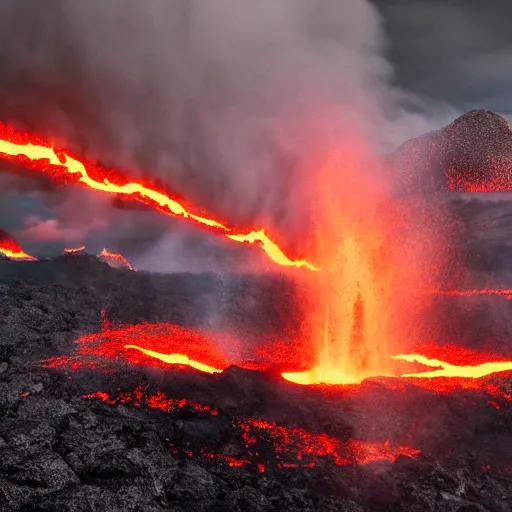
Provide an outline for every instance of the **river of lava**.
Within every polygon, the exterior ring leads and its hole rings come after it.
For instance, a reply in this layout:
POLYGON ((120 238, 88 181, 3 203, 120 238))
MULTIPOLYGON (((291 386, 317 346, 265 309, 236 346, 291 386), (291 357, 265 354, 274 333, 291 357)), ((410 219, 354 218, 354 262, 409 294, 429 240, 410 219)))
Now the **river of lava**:
MULTIPOLYGON (((191 457, 201 457, 223 461, 232 466, 255 465, 262 473, 267 467, 288 468, 311 468, 316 466, 322 458, 328 460, 338 466, 354 464, 365 464, 382 460, 394 461, 400 456, 415 457, 421 454, 419 450, 407 446, 392 445, 388 442, 375 442, 351 439, 339 439, 323 433, 310 432, 301 428, 280 425, 261 419, 233 417, 231 421, 234 436, 238 437, 240 447, 245 453, 237 458, 200 450, 179 449, 174 443, 169 446, 174 453, 182 453, 191 457)), ((83 396, 87 399, 97 399, 110 405, 125 405, 130 404, 138 408, 145 407, 169 413, 189 408, 216 418, 220 414, 216 408, 195 403, 185 399, 170 398, 161 392, 154 394, 147 394, 139 387, 133 391, 120 393, 116 396, 112 396, 105 392, 95 392, 83 396)))
POLYGON ((95 162, 82 160, 72 155, 71 152, 55 148, 49 143, 36 136, 17 131, 12 127, 0 123, 0 157, 12 161, 21 166, 41 173, 56 182, 66 184, 78 184, 99 192, 113 195, 120 199, 140 202, 164 214, 183 218, 235 242, 254 245, 262 249, 273 262, 285 267, 305 268, 316 272, 316 267, 306 260, 289 258, 277 243, 270 239, 264 229, 242 231, 238 231, 206 214, 186 201, 152 184, 146 184, 142 181, 131 181, 128 177, 117 171, 105 169, 95 162))
MULTIPOLYGON (((86 368, 112 367, 116 362, 124 362, 138 366, 143 366, 168 370, 170 365, 189 367, 209 373, 219 372, 238 361, 235 356, 239 349, 238 340, 226 335, 182 327, 174 324, 158 323, 154 324, 142 323, 141 324, 112 327, 107 325, 101 332, 83 335, 76 340, 77 350, 73 356, 66 355, 52 358, 44 362, 44 366, 56 368, 61 367, 69 367, 73 369, 86 368)), ((239 366, 244 366, 241 361, 239 366)))
MULTIPOLYGON (((508 384, 512 370, 512 358, 495 354, 489 351, 479 352, 455 345, 440 346, 432 343, 421 345, 420 353, 395 355, 393 359, 407 363, 412 366, 412 370, 401 374, 401 378, 418 387, 441 394, 450 393, 458 389, 483 391, 492 397, 512 403, 512 389, 508 384)), ((491 400, 489 403, 499 409, 500 405, 491 400)))

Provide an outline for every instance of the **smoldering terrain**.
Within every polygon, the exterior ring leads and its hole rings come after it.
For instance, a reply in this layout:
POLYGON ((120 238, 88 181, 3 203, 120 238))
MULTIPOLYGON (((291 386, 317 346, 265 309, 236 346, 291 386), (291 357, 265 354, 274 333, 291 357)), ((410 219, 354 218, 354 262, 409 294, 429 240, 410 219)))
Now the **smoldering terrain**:
MULTIPOLYGON (((98 332, 106 314, 111 325, 165 322, 194 328, 207 327, 230 331, 254 347, 270 333, 291 339, 299 335, 301 289, 295 280, 277 275, 155 274, 113 268, 89 255, 72 255, 39 262, 0 261, 0 411, 0 503, 5 511, 98 510, 269 510, 433 510, 508 510, 512 504, 510 491, 512 419, 510 402, 501 400, 497 409, 484 392, 457 390, 445 395, 406 384, 401 392, 379 381, 365 383, 357 394, 291 385, 270 369, 262 372, 231 367, 217 376, 171 366, 164 370, 116 362, 113 372, 90 368, 45 368, 41 361, 76 352, 75 340, 83 334, 98 332), (340 464, 329 455, 316 455, 303 438, 293 445, 295 432, 308 432, 340 440, 341 445, 354 439, 366 442, 388 442, 422 451, 417 457, 400 456, 394 461, 340 464), (251 431, 258 448, 248 456, 234 418, 257 418, 260 426, 251 431), (215 415, 189 406, 168 410, 154 406, 155 395, 207 405, 215 410, 215 415), (259 430, 263 421, 293 430, 291 435, 259 430), (309 467, 297 467, 297 456, 304 457, 309 467), (142 390, 138 399, 127 398, 136 389, 142 390), (242 458, 246 463, 239 467, 228 462, 242 458), (111 398, 99 401, 98 391, 111 398)), ((479 349, 490 339, 504 355, 510 355, 511 301, 501 297, 440 297, 436 306, 438 343, 453 342, 479 349)), ((478 261, 479 266, 469 263, 474 284, 491 275, 504 287, 511 286, 500 258, 500 239, 493 245, 486 238, 485 247, 495 258, 480 260, 468 242, 467 262, 478 261)), ((482 204, 467 202, 458 206, 474 224, 482 215, 482 204)), ((510 393, 509 380, 497 379, 498 386, 510 393)), ((354 461, 366 453, 361 447, 353 453, 354 461)))

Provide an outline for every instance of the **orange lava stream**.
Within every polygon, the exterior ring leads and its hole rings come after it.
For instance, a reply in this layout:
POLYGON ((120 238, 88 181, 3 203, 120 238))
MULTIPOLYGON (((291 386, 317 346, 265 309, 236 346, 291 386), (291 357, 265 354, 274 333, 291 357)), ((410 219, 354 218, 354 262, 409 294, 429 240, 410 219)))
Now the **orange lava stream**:
POLYGON ((492 374, 512 370, 512 361, 496 362, 487 362, 476 365, 467 365, 461 366, 455 365, 436 359, 426 357, 420 354, 399 354, 391 357, 395 360, 405 361, 411 363, 417 363, 438 369, 424 372, 402 374, 401 378, 409 378, 413 377, 420 378, 435 378, 439 377, 460 378, 466 378, 477 379, 492 374))
POLYGON ((6 256, 7 258, 15 260, 25 260, 36 261, 38 259, 24 252, 22 248, 16 240, 9 234, 5 230, 0 229, 0 253, 6 256))
POLYGON ((188 366, 199 371, 212 374, 215 373, 220 373, 224 370, 217 369, 213 367, 191 359, 187 355, 172 353, 174 354, 166 354, 147 349, 145 349, 135 345, 125 345, 124 349, 135 349, 150 357, 152 357, 168 364, 183 365, 188 366))
POLYGON ((76 248, 64 248, 64 252, 68 254, 76 254, 82 252, 86 249, 86 246, 84 244, 83 246, 76 248))
POLYGON ((99 256, 104 258, 108 260, 118 261, 119 262, 131 270, 135 270, 134 268, 123 255, 117 253, 113 253, 109 252, 105 247, 100 254, 99 256))
POLYGON ((128 197, 148 205, 166 214, 186 218, 222 234, 227 238, 242 243, 258 243, 271 260, 282 266, 303 267, 316 272, 316 267, 304 260, 295 260, 288 258, 278 246, 268 238, 263 230, 256 230, 245 234, 233 233, 231 228, 211 218, 195 214, 189 211, 180 203, 170 197, 165 193, 145 186, 136 182, 130 182, 121 184, 112 182, 109 178, 118 180, 122 178, 92 163, 86 164, 62 151, 58 151, 38 140, 37 144, 25 134, 16 132, 10 127, 0 124, 0 154, 20 164, 26 164, 33 169, 46 174, 50 177, 67 181, 74 180, 94 190, 116 195, 128 197), (92 177, 93 172, 97 179, 92 177))
POLYGON ((4 247, 0 247, 0 253, 1 253, 10 259, 17 260, 22 260, 37 261, 37 258, 34 257, 22 251, 17 252, 15 251, 9 250, 8 248, 4 247))
POLYGON ((434 292, 438 295, 445 296, 479 296, 486 295, 503 296, 509 299, 512 299, 512 289, 500 289, 484 288, 482 289, 456 290, 443 290, 434 292))

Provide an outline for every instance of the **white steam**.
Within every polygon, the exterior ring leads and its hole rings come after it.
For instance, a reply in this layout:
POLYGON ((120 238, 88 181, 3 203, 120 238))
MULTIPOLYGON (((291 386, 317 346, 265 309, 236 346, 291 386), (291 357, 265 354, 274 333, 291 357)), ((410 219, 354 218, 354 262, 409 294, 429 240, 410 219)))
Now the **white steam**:
POLYGON ((402 141, 444 124, 453 113, 409 95, 392 86, 393 70, 383 55, 385 41, 377 8, 365 0, 149 0, 62 0, 53 2, 4 0, 0 6, 0 33, 5 34, 0 57, 8 69, 0 83, 4 97, 0 109, 9 119, 24 122, 69 144, 80 146, 90 157, 118 167, 154 177, 233 224, 271 225, 290 230, 303 221, 302 196, 294 185, 316 171, 308 165, 317 151, 351 139, 364 140, 370 151, 378 155, 402 141))

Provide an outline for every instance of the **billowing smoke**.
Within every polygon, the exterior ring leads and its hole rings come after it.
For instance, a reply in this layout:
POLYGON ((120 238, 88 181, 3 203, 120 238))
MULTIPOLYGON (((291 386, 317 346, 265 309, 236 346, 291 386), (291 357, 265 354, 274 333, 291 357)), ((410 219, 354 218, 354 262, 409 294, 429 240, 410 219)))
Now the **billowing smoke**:
MULTIPOLYGON (((49 137, 59 144, 75 149, 82 155, 137 174, 150 175, 234 225, 272 226, 281 232, 299 233, 306 216, 304 186, 298 194, 295 183, 303 183, 316 171, 311 166, 319 149, 358 138, 376 155, 406 139, 444 123, 451 112, 392 87, 393 69, 383 56, 385 42, 377 9, 366 0, 276 0, 244 1, 154 0, 145 3, 138 0, 55 0, 51 2, 4 0, 0 5, 0 68, 0 119, 49 137)), ((71 222, 70 211, 59 223, 71 222)))

